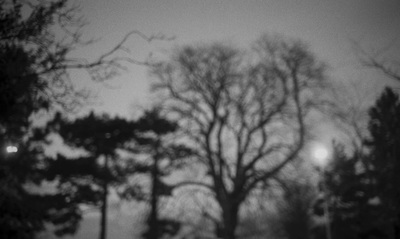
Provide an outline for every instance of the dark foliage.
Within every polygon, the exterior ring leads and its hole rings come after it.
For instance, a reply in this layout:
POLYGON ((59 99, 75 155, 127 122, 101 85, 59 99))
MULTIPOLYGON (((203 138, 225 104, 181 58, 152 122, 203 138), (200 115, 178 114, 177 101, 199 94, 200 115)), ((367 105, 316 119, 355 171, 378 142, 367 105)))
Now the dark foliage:
POLYGON ((17 1, 1 0, 0 23, 1 71, 1 87, 2 115, 15 115, 15 109, 29 115, 34 112, 57 105, 67 109, 73 109, 84 102, 86 93, 74 88, 69 77, 67 54, 82 44, 80 30, 83 24, 76 14, 78 9, 68 6, 67 0, 47 1, 40 1, 32 4, 27 1, 17 1), (59 27, 61 36, 56 35, 55 27, 59 27), (59 40, 62 35, 64 40, 59 40))
POLYGON ((32 194, 26 187, 26 183, 35 183, 39 184, 42 178, 44 164, 43 147, 46 142, 45 138, 46 134, 45 130, 32 127, 32 115, 42 110, 48 110, 53 100, 49 95, 50 82, 46 81, 38 71, 43 62, 40 58, 44 55, 44 51, 36 47, 44 43, 40 41, 49 35, 47 29, 54 19, 56 12, 64 7, 64 1, 60 1, 34 6, 32 14, 23 20, 22 11, 23 3, 16 1, 8 1, 2 0, 0 4, 0 100, 0 145, 1 149, 0 166, 0 238, 33 238, 35 233, 45 228, 43 223, 49 220, 49 212, 53 206, 44 204, 45 197, 32 194), (18 148, 18 152, 11 154, 5 153, 5 147, 12 145, 18 148))
POLYGON ((328 202, 321 200, 317 202, 315 213, 320 216, 324 216, 323 204, 328 203, 328 207, 330 214, 332 233, 332 238, 358 238, 361 234, 366 233, 373 229, 377 230, 383 227, 382 221, 379 215, 380 207, 371 203, 374 197, 370 175, 364 168, 363 162, 364 156, 360 155, 353 155, 350 157, 345 154, 342 146, 336 144, 333 163, 330 169, 326 172, 325 177, 324 193, 328 193, 328 202))
MULTIPOLYGON (((50 222, 56 225, 58 235, 75 232, 75 227, 81 216, 76 201, 81 201, 82 196, 71 197, 68 192, 62 191, 58 194, 48 195, 37 195, 27 186, 33 183, 39 185, 49 175, 45 175, 46 169, 46 157, 44 153, 44 148, 47 143, 47 130, 43 128, 37 128, 33 123, 38 113, 48 112, 55 108, 67 110, 76 110, 87 101, 87 91, 75 89, 70 78, 70 69, 83 69, 95 80, 103 80, 115 75, 115 71, 119 66, 111 54, 120 49, 126 38, 110 51, 91 62, 84 60, 69 59, 68 54, 80 47, 90 44, 92 41, 83 41, 81 35, 81 29, 85 24, 78 15, 79 9, 69 4, 67 0, 45 1, 0 0, 0 145, 1 149, 0 162, 0 227, 0 238, 33 238, 36 232, 45 229, 45 223, 50 222), (4 152, 7 146, 15 146, 19 151, 12 154, 4 152)), ((84 189, 86 195, 93 193, 88 189, 84 189)))
MULTIPOLYGON (((79 209, 79 205, 83 204, 101 207, 100 238, 105 238, 106 233, 107 203, 107 197, 110 187, 118 187, 119 197, 126 199, 145 200, 150 197, 151 211, 148 221, 149 229, 144 235, 149 238, 158 238, 162 235, 173 234, 179 230, 180 226, 178 221, 158 218, 158 201, 161 196, 171 196, 173 187, 163 182, 162 177, 171 173, 173 169, 182 165, 182 159, 191 155, 191 150, 184 146, 167 141, 164 137, 174 132, 177 128, 176 124, 160 116, 157 110, 145 112, 143 117, 136 121, 130 121, 117 117, 112 118, 106 115, 96 115, 92 113, 84 117, 73 120, 68 120, 58 113, 48 125, 48 129, 61 136, 65 144, 75 149, 83 149, 85 154, 75 158, 59 155, 53 160, 48 161, 46 176, 47 180, 55 181, 59 192, 65 192, 63 196, 68 202, 68 209, 72 212, 81 217, 82 213, 79 209), (139 184, 129 185, 126 180, 135 173, 141 173, 150 174, 152 179, 151 195, 147 197, 139 184), (134 159, 136 154, 149 155, 150 161, 139 162, 134 159), (123 158, 117 152, 124 151, 131 156, 123 158), (159 164, 161 160, 169 162, 161 168, 159 164)), ((79 220, 68 221, 69 230, 75 230, 79 224, 79 220)), ((73 220, 73 217, 65 218, 73 220)))
POLYGON ((151 177, 152 185, 150 199, 150 214, 147 220, 148 229, 142 234, 143 238, 150 239, 156 239, 161 238, 166 235, 172 236, 179 232, 181 225, 181 221, 168 218, 162 218, 159 214, 160 207, 159 204, 161 197, 167 197, 172 195, 173 186, 165 183, 162 178, 169 175, 173 170, 182 166, 187 158, 192 155, 192 151, 184 145, 176 144, 173 139, 168 139, 167 137, 177 131, 178 127, 176 123, 161 116, 158 108, 145 112, 144 116, 138 120, 138 127, 142 132, 140 139, 138 141, 142 153, 149 155, 151 160, 149 170, 151 177), (164 164, 161 168, 160 162, 163 160, 164 164))
MULTIPOLYGON (((332 229, 334 238, 399 238, 400 192, 398 186, 400 182, 399 173, 399 165, 400 153, 398 145, 400 145, 400 102, 398 97, 391 89, 386 88, 369 112, 370 119, 369 124, 370 137, 364 141, 368 152, 357 152, 349 157, 344 152, 343 147, 337 146, 335 150, 333 164, 326 174, 326 183, 330 199, 329 204, 332 215, 332 229)), ((324 202, 320 202, 316 207, 316 214, 322 214, 321 206, 324 202)))
POLYGON ((293 239, 307 239, 311 237, 311 229, 313 224, 311 215, 310 211, 311 205, 315 197, 315 193, 312 186, 309 181, 305 180, 301 181, 289 180, 284 180, 282 185, 284 190, 283 197, 277 206, 279 219, 277 227, 273 229, 280 231, 280 233, 284 238, 293 239))
POLYGON ((369 126, 370 138, 366 140, 366 144, 370 151, 370 161, 371 175, 376 182, 374 192, 379 199, 382 206, 383 206, 380 217, 388 223, 392 227, 394 238, 400 238, 400 174, 399 176, 400 166, 400 102, 399 97, 391 88, 386 88, 374 106, 369 112, 370 118, 369 126))
MULTIPOLYGON (((82 149, 86 152, 85 155, 74 158, 58 155, 55 160, 50 160, 48 166, 48 171, 46 172, 47 180, 55 180, 57 183, 57 188, 59 192, 67 192, 64 196, 68 201, 69 209, 81 217, 82 213, 79 209, 79 205, 83 204, 101 207, 100 238, 105 238, 106 233, 107 205, 107 198, 110 186, 120 184, 125 182, 127 176, 133 173, 136 167, 131 160, 122 160, 117 151, 125 148, 128 143, 135 139, 137 123, 117 117, 112 118, 106 115, 96 115, 92 112, 87 116, 70 121, 64 118, 58 113, 52 121, 48 124, 52 131, 59 134, 62 138, 65 144, 76 149, 82 149)), ((80 220, 75 220, 68 223, 72 231, 75 230, 80 220)))
MULTIPOLYGON (((176 235, 181 227, 181 222, 177 220, 169 219, 158 219, 157 222, 157 231, 150 229, 146 231, 142 234, 143 238, 147 239, 156 238, 163 238, 163 236, 172 236, 176 235)), ((147 219, 147 223, 150 227, 153 223, 150 219, 151 219, 150 217, 148 221, 147 219)))

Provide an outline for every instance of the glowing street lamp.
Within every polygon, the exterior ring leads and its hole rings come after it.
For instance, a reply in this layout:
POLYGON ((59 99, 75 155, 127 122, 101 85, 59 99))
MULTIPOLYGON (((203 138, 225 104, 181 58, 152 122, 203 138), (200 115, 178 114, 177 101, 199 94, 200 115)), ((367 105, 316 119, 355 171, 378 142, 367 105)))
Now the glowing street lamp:
POLYGON ((327 166, 328 162, 329 155, 329 151, 326 147, 321 145, 317 145, 313 150, 312 154, 314 159, 318 166, 322 168, 323 169, 327 166))
POLYGON ((6 147, 6 151, 9 155, 10 154, 18 152, 18 148, 17 147, 13 145, 10 145, 6 147))
POLYGON ((325 217, 326 223, 325 222, 326 228, 326 233, 327 239, 332 239, 331 227, 330 223, 329 204, 328 206, 329 198, 326 186, 325 177, 325 169, 329 161, 330 153, 327 147, 326 147, 322 145, 317 145, 313 148, 312 155, 314 160, 317 165, 319 170, 321 174, 322 190, 325 197, 324 210, 325 217))

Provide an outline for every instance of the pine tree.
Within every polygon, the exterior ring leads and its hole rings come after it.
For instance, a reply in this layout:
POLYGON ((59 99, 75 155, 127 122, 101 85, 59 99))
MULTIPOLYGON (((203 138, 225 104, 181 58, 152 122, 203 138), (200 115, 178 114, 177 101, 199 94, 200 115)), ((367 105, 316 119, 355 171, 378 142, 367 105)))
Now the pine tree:
POLYGON ((43 110, 48 110, 53 99, 48 97, 50 82, 46 82, 37 70, 41 62, 34 47, 34 41, 45 38, 45 30, 57 10, 65 6, 59 2, 54 2, 48 5, 37 6, 29 17, 23 21, 22 12, 23 4, 16 1, 12 2, 2 0, 0 4, 0 115, 0 145, 1 149, 0 160, 0 238, 33 238, 35 233, 44 229, 44 222, 48 219, 44 211, 55 208, 50 205, 45 209, 43 202, 49 198, 33 194, 25 187, 29 183, 40 184, 41 178, 44 146, 46 142, 44 129, 40 129, 33 126, 31 116, 43 110), (13 153, 6 152, 6 147, 13 147, 18 151, 13 153), (31 42, 31 50, 26 47, 25 42, 31 42))
POLYGON ((39 114, 44 115, 56 109, 71 111, 79 109, 87 100, 88 91, 77 89, 71 81, 71 70, 81 70, 86 71, 92 80, 103 81, 115 75, 120 66, 121 61, 113 54, 123 48, 124 43, 133 32, 128 34, 123 40, 110 50, 92 61, 84 59, 69 58, 70 53, 75 50, 88 45, 92 41, 85 41, 82 37, 82 27, 86 24, 79 15, 79 8, 70 4, 67 0, 41 1, 0 0, 0 146, 1 150, 0 159, 0 238, 33 238, 37 232, 45 229, 45 223, 50 222, 58 224, 58 234, 73 233, 76 224, 80 217, 63 195, 41 195, 35 194, 26 186, 33 183, 39 185, 44 179, 46 157, 44 153, 44 148, 47 144, 48 129, 35 127, 34 120, 39 114), (19 151, 12 154, 5 152, 7 146, 19 151))
POLYGON ((329 202, 320 201, 315 208, 316 215, 323 215, 322 204, 328 202, 332 217, 331 221, 334 238, 367 238, 371 237, 396 239, 400 237, 400 190, 398 186, 400 182, 400 177, 398 173, 400 169, 400 152, 399 148, 400 142, 400 104, 399 97, 390 88, 386 88, 375 104, 369 111, 369 138, 364 140, 367 151, 363 152, 355 152, 350 156, 345 154, 343 146, 336 146, 332 164, 325 175, 326 187, 329 193, 329 202))
POLYGON ((160 238, 164 235, 174 235, 179 231, 181 224, 178 220, 163 217, 159 215, 160 207, 160 201, 161 197, 166 197, 171 196, 172 192, 173 186, 166 184, 162 179, 171 174, 175 169, 180 167, 184 164, 184 160, 192 154, 192 151, 186 146, 178 144, 167 137, 177 131, 178 127, 176 123, 165 118, 160 115, 159 110, 156 108, 146 112, 138 121, 138 127, 142 133, 138 141, 141 153, 149 155, 151 160, 149 168, 149 172, 151 179, 150 202, 150 213, 147 219, 147 223, 148 229, 143 233, 143 237, 147 239, 156 239, 160 238))
MULTIPOLYGON (((315 209, 316 214, 325 217, 324 204, 328 203, 328 208, 330 216, 329 221, 324 223, 330 223, 332 231, 332 238, 342 238, 346 239, 361 238, 372 233, 380 233, 383 225, 381 221, 378 220, 377 215, 381 209, 380 205, 376 205, 370 202, 375 198, 372 188, 372 181, 370 177, 370 173, 363 164, 366 156, 361 154, 355 153, 349 156, 344 151, 344 146, 336 144, 334 148, 333 158, 332 163, 325 173, 323 185, 321 185, 322 193, 327 194, 327 196, 317 202, 315 209)), ((326 235, 325 228, 317 230, 320 237, 326 235)))
MULTIPOLYGON (((49 163, 48 171, 46 172, 48 180, 54 180, 58 183, 57 187, 59 192, 67 192, 62 196, 67 199, 70 209, 81 218, 82 212, 78 209, 81 204, 100 206, 101 210, 101 218, 99 239, 105 239, 107 230, 107 205, 110 187, 124 183, 127 176, 133 173, 135 169, 134 162, 130 160, 122 160, 118 153, 118 150, 129 148, 127 145, 135 138, 136 130, 136 123, 118 117, 112 118, 107 115, 96 115, 92 112, 87 116, 70 121, 63 118, 58 113, 53 121, 49 123, 53 130, 61 136, 65 144, 75 149, 84 149, 85 154, 76 158, 60 155, 54 160, 49 163)), ((76 227, 78 222, 77 220, 73 226, 76 227)))
POLYGON ((44 148, 47 144, 48 129, 35 127, 34 121, 38 116, 61 109, 69 112, 80 109, 83 103, 87 102, 88 92, 83 89, 77 89, 71 81, 71 70, 85 71, 92 80, 103 81, 116 75, 121 66, 121 61, 131 61, 129 57, 122 60, 114 54, 122 48, 130 35, 140 34, 136 32, 129 33, 115 46, 92 61, 84 59, 70 58, 71 52, 93 43, 82 38, 82 29, 85 23, 79 15, 79 7, 73 5, 67 0, 41 1, 0 0, 0 146, 1 150, 0 159, 0 238, 33 238, 37 232, 45 229, 45 223, 51 222, 57 225, 57 234, 74 233, 80 217, 76 209, 72 209, 70 202, 62 194, 50 195, 41 195, 33 193, 27 186, 33 183, 39 185, 44 179, 46 157, 44 153, 44 148), (8 146, 19 151, 11 154, 4 152, 8 146))
POLYGON ((400 102, 399 97, 391 88, 386 88, 380 97, 376 102, 375 106, 369 110, 370 119, 369 126, 370 138, 365 141, 370 151, 370 167, 373 172, 373 176, 376 182, 375 187, 375 193, 380 202, 383 206, 381 218, 387 221, 392 227, 394 238, 400 238, 400 174, 399 176, 400 168, 400 102))

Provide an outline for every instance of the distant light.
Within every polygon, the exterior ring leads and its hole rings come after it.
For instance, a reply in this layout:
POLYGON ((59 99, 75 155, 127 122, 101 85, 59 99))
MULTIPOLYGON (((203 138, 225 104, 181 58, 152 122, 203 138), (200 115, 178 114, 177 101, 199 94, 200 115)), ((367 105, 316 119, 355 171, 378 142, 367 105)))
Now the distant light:
POLYGON ((318 165, 319 166, 324 167, 327 165, 329 156, 329 151, 326 146, 321 145, 317 145, 313 148, 312 153, 312 155, 315 161, 318 165))
POLYGON ((374 206, 380 205, 382 203, 379 197, 376 197, 372 198, 368 200, 368 204, 374 206))
POLYGON ((7 146, 6 148, 6 152, 9 153, 14 153, 18 152, 18 148, 15 146, 7 146))

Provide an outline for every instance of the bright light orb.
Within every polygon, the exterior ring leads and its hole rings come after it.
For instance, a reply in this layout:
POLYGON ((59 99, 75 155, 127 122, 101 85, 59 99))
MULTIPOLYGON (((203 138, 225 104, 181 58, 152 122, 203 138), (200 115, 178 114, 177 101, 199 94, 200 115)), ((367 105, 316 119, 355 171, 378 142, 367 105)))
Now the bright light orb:
POLYGON ((328 162, 329 152, 327 148, 321 145, 319 145, 314 148, 312 153, 313 155, 313 157, 318 165, 323 167, 326 166, 327 162, 328 162))
POLYGON ((9 153, 14 153, 18 152, 18 148, 15 146, 7 146, 6 148, 6 152, 9 153))

